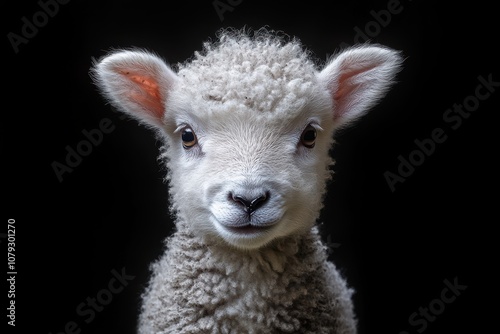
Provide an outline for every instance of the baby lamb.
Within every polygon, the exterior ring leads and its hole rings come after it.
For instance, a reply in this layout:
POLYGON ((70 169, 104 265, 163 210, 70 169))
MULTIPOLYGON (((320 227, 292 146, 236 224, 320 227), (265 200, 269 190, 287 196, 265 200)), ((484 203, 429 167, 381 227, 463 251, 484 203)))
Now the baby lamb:
POLYGON ((92 76, 105 97, 116 107, 153 129, 164 144, 161 156, 167 167, 166 181, 169 186, 171 209, 176 218, 176 230, 166 241, 166 249, 162 257, 151 266, 152 277, 142 297, 143 301, 138 328, 139 334, 204 333, 330 333, 356 333, 356 321, 351 297, 353 291, 329 260, 316 225, 328 181, 331 177, 332 160, 329 155, 334 131, 360 117, 387 92, 401 66, 402 60, 398 52, 379 45, 367 44, 343 50, 323 65, 318 65, 297 39, 264 29, 254 31, 225 29, 220 31, 216 41, 206 42, 201 52, 196 52, 193 58, 173 69, 155 54, 138 49, 114 51, 94 64, 92 76))

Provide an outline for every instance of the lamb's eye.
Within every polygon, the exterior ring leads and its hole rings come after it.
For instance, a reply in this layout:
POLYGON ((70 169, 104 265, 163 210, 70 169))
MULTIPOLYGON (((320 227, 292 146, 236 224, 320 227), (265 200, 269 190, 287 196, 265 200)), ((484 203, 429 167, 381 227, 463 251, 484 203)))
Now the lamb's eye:
POLYGON ((313 148, 315 145, 315 141, 317 136, 317 132, 315 128, 311 125, 308 125, 304 130, 302 133, 301 138, 301 144, 308 148, 313 148))
POLYGON ((185 127, 187 128, 183 129, 181 134, 182 144, 185 149, 189 149, 197 144, 197 139, 195 134, 191 128, 189 127, 185 127))

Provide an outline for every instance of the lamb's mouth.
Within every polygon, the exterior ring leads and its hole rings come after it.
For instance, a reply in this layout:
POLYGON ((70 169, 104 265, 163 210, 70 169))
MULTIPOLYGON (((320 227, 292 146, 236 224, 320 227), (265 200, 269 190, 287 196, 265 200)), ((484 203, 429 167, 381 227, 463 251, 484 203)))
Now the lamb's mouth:
POLYGON ((224 228, 228 231, 235 234, 246 235, 258 234, 269 231, 271 229, 276 225, 277 221, 273 222, 271 222, 263 224, 255 224, 250 222, 245 224, 235 225, 224 225, 224 228))

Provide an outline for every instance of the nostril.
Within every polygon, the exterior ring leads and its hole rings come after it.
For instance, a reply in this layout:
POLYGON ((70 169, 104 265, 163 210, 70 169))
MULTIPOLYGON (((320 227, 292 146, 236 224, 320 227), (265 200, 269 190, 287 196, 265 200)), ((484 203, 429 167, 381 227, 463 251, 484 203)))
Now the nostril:
POLYGON ((258 197, 253 199, 250 204, 254 211, 260 207, 268 200, 269 196, 269 192, 265 192, 265 193, 258 197))
POLYGON ((246 211, 251 205, 251 201, 248 200, 244 197, 239 195, 231 194, 231 199, 237 203, 243 205, 246 211))
POLYGON ((247 197, 240 195, 232 193, 229 194, 230 199, 239 204, 242 205, 246 213, 250 214, 252 213, 259 208, 269 199, 270 194, 268 190, 260 195, 251 199, 248 199, 247 197))

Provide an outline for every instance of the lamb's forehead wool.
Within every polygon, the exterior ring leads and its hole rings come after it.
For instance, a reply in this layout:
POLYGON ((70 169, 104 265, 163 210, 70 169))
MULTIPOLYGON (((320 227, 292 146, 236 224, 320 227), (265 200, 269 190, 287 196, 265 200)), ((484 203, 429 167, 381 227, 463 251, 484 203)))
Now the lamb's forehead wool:
POLYGON ((316 67, 309 54, 297 39, 290 39, 278 34, 260 30, 252 34, 244 31, 221 31, 217 41, 205 43, 202 52, 196 52, 192 60, 180 65, 178 73, 182 79, 179 89, 185 94, 189 94, 191 101, 202 100, 211 102, 215 109, 219 108, 237 110, 253 110, 261 112, 284 112, 288 113, 292 110, 299 110, 314 91, 316 79, 316 67))

